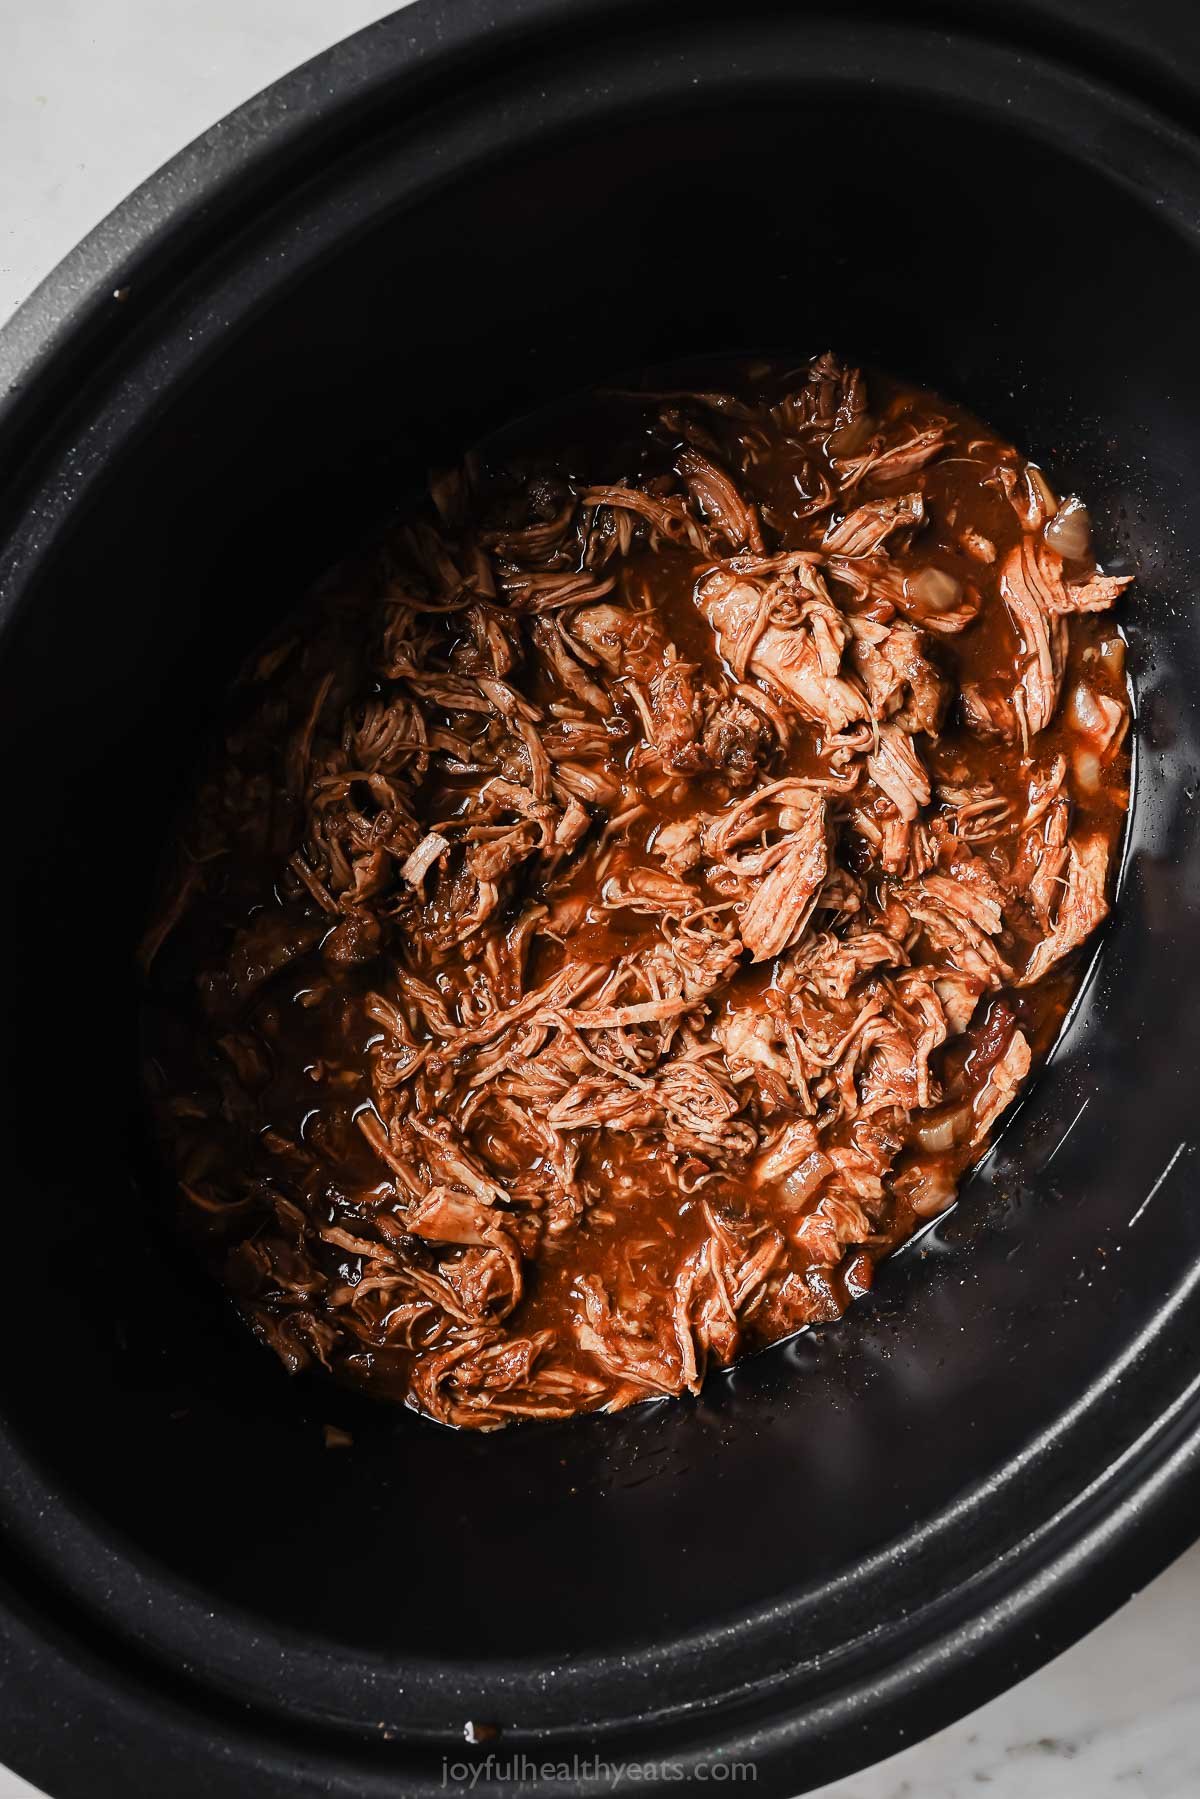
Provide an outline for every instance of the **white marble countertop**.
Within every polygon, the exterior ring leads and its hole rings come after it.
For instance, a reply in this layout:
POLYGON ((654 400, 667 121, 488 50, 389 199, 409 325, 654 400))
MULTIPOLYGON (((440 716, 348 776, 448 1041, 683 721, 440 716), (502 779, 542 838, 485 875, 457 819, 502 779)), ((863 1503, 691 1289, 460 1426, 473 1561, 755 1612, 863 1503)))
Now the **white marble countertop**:
MULTIPOLYGON (((0 9, 0 319, 6 315, 78 239, 162 161, 234 106, 292 66, 388 9, 376 0, 8 0, 0 9)), ((1198 1547, 1078 1646, 1000 1698, 936 1736, 857 1776, 823 1789, 819 1799, 967 1799, 986 1790, 990 1799, 1200 1799, 1200 1551, 1198 1547)), ((29 1799, 35 1789, 0 1768, 0 1799, 29 1799)))

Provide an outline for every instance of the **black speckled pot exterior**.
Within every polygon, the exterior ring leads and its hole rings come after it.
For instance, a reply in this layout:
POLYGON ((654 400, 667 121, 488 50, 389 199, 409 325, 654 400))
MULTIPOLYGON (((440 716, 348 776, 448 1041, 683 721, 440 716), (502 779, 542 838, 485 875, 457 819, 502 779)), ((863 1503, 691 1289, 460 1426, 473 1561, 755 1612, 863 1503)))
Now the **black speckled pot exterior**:
POLYGON ((758 1793, 793 1794, 899 1747, 983 1700, 1100 1620, 1195 1536, 1200 1459, 1198 960, 1200 698, 1199 51, 1187 9, 1151 4, 926 7, 690 6, 624 0, 420 1, 278 83, 153 178, 58 270, 0 336, 0 737, 4 796, 2 1132, 6 1268, 0 1317, 0 1757, 58 1798, 435 1794, 472 1718, 501 1726, 492 1791, 516 1792, 511 1762, 580 1762, 560 1792, 612 1791, 593 1761, 755 1761, 758 1793), (283 1376, 174 1246, 140 1147, 133 945, 170 809, 236 659, 304 586, 444 454, 559 392, 640 362, 720 348, 820 349, 830 342, 961 398, 1091 499, 1108 565, 1140 574, 1126 618, 1139 719, 1135 801, 1118 909, 1053 1061, 948 1220, 886 1268, 873 1297, 840 1323, 749 1361, 690 1402, 472 1440, 283 1376), (322 1422, 349 1428, 353 1449, 326 1452, 322 1422))

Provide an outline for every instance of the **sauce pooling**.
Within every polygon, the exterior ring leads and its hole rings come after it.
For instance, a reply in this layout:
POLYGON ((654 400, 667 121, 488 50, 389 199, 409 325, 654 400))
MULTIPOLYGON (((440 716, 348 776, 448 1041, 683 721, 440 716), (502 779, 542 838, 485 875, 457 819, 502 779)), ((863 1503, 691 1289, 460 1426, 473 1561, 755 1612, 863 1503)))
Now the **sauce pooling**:
POLYGON ((176 875, 147 941, 152 1095, 188 1221, 253 1326, 293 1369, 314 1363, 449 1424, 483 1428, 697 1389, 706 1369, 844 1310, 884 1254, 946 1205, 1056 1033, 1078 975, 1077 950, 1106 913, 1110 865, 1128 798, 1123 643, 1104 615, 1127 583, 1094 568, 1083 506, 1058 500, 1040 472, 958 407, 822 357, 798 369, 737 365, 714 387, 600 394, 431 482, 430 498, 373 553, 334 577, 250 664, 181 830, 176 875))

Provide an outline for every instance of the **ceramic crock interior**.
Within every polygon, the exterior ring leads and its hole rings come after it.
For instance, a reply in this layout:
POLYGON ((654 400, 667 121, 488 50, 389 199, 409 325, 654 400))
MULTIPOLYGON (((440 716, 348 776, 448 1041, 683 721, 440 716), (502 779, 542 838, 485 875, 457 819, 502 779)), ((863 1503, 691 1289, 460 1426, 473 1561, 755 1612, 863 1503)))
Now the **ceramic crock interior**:
MULTIPOLYGON (((217 281, 255 281, 257 296, 188 368, 159 370, 100 479, 58 532, 3 654, 5 1039, 2 1108, 8 1267, 0 1325, 5 1410, 35 1481, 113 1553, 186 1603, 300 1638, 337 1665, 468 1667, 485 1686, 492 1663, 571 1667, 668 1644, 785 1603, 794 1606, 788 1654, 797 1665, 895 1618, 913 1577, 892 1547, 1012 1466, 1153 1317, 1200 1249, 1200 1218, 1167 1191, 1132 1233, 1128 1221, 1191 1124, 1184 1070, 1195 1066, 1195 828, 1182 797, 1195 744, 1197 647, 1184 571, 1200 546, 1194 481, 1200 442, 1194 351, 1200 260, 1143 195, 995 107, 797 78, 800 85, 665 99, 486 158, 406 199, 365 152, 341 226, 322 197, 325 249, 276 282, 256 232, 231 233, 217 281), (1089 497, 1109 566, 1140 572, 1127 618, 1141 716, 1135 817, 1120 914, 1057 1056, 951 1220, 887 1270, 876 1294, 841 1323, 754 1359, 689 1401, 478 1440, 284 1376, 171 1242, 168 1201, 141 1149, 134 943, 176 798, 238 658, 309 582, 440 461, 494 424, 583 383, 650 360, 734 347, 811 353, 831 344, 961 399, 1089 497), (352 1450, 325 1450, 323 1421, 351 1429, 352 1450)), ((968 1530, 937 1525, 945 1582, 986 1578, 1023 1522, 1012 1498, 968 1530)), ((1048 1515, 1091 1470, 1051 1457, 1039 1464, 1037 1506, 1048 1515)), ((184 288, 139 323, 147 356, 192 302, 184 288)), ((1115 1399, 1095 1428, 1096 1465, 1136 1430, 1115 1399)), ((458 1729, 460 1703, 426 1688, 412 1727, 458 1729)), ((330 1674, 330 1706, 350 1716, 369 1705, 330 1674)), ((700 1684, 732 1678, 729 1648, 713 1651, 700 1684)), ((120 408, 116 373, 94 406, 120 408)))

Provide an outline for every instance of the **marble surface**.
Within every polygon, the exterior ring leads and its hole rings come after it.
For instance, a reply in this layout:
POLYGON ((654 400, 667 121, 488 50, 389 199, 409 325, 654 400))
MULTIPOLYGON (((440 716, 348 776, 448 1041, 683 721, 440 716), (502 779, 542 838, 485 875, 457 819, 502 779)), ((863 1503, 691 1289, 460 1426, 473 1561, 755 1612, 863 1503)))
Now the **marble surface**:
MULTIPOLYGON (((0 318, 7 314, 94 223, 172 152, 280 73, 381 13, 372 0, 5 0, 0 6, 0 318)), ((1080 1645, 1000 1698, 936 1736, 863 1773, 823 1789, 820 1799, 990 1799, 1200 1799, 1200 1552, 1197 1547, 1080 1645)), ((0 1799, 28 1799, 35 1789, 0 1768, 0 1799)))

